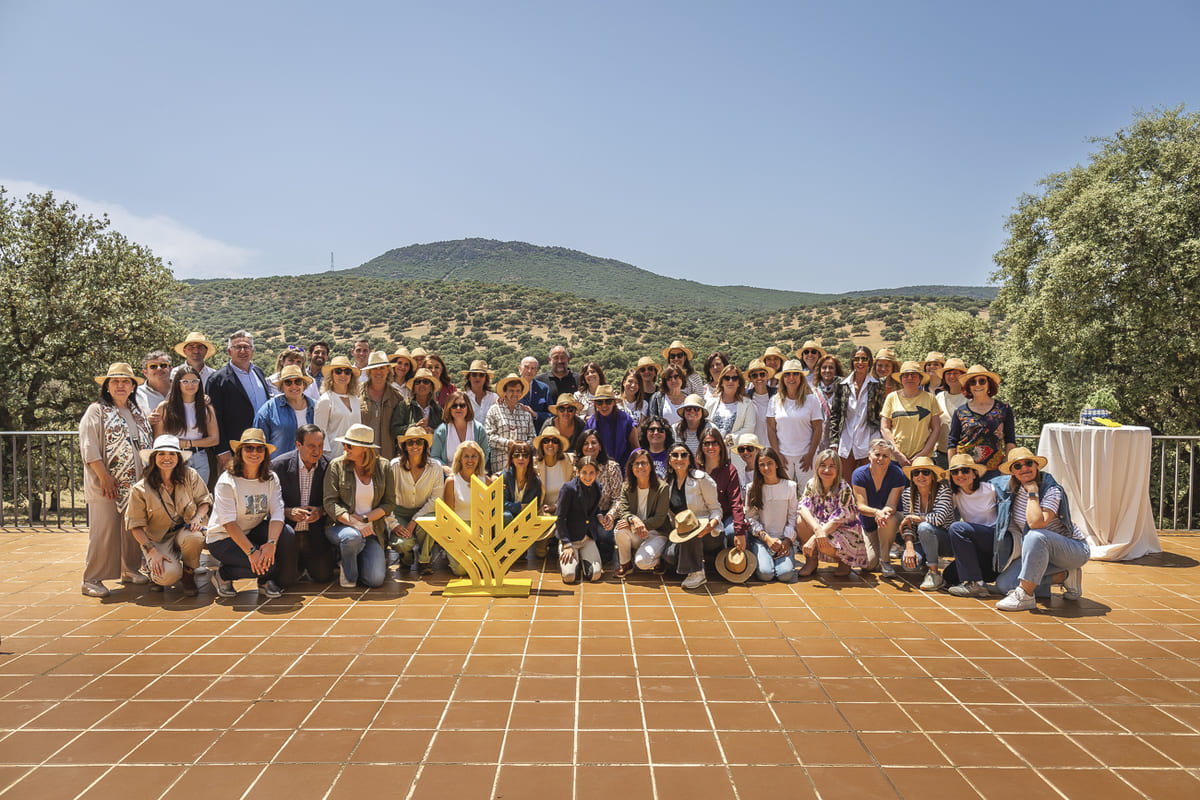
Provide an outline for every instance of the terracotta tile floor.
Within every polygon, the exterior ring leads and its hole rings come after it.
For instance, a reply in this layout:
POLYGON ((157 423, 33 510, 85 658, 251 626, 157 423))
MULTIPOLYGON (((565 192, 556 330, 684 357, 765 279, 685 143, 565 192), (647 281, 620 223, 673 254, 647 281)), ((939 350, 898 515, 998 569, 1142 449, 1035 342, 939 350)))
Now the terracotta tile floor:
POLYGON ((913 576, 883 584, 872 578, 731 587, 715 580, 697 594, 649 577, 564 588, 554 571, 518 570, 536 585, 529 599, 442 598, 440 584, 397 579, 372 592, 302 586, 273 601, 246 590, 230 602, 125 588, 103 603, 78 593, 87 533, 80 531, 0 531, 0 794, 5 798, 361 798, 367 794, 407 798, 657 798, 1061 797, 1065 798, 1200 798, 1200 536, 1164 536, 1165 553, 1134 564, 1093 563, 1087 568, 1082 603, 1053 599, 1034 613, 1004 614, 988 603, 916 591, 913 576))

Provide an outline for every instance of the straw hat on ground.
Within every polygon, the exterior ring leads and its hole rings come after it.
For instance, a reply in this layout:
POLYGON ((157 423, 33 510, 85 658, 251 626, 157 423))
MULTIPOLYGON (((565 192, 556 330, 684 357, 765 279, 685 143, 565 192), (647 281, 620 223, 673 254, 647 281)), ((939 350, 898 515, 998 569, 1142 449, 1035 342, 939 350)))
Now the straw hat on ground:
POLYGON ((715 565, 718 572, 729 583, 745 583, 757 572, 757 560, 753 552, 748 549, 740 551, 730 546, 717 555, 715 565))

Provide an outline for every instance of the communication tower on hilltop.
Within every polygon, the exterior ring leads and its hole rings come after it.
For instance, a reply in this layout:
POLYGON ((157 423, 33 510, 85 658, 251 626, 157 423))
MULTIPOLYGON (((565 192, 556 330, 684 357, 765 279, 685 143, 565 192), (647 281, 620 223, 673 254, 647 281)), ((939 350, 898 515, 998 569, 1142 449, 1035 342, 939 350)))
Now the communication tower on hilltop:
POLYGON ((331 250, 330 259, 330 271, 335 271, 334 260, 334 254, 331 250))

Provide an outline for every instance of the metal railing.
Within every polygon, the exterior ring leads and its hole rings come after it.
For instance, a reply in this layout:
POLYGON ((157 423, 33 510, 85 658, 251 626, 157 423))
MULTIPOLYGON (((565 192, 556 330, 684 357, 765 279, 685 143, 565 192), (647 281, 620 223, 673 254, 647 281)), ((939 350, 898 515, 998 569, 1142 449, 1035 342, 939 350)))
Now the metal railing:
MULTIPOLYGON (((87 512, 83 494, 83 466, 79 453, 77 431, 38 431, 34 432, 0 432, 0 527, 74 526, 86 524, 87 512)), ((1200 476, 1197 472, 1197 452, 1200 448, 1200 436, 1152 436, 1150 496, 1155 506, 1156 525, 1161 530, 1200 530, 1200 476)), ((1017 435, 1018 442, 1036 452, 1039 435, 1017 435)))

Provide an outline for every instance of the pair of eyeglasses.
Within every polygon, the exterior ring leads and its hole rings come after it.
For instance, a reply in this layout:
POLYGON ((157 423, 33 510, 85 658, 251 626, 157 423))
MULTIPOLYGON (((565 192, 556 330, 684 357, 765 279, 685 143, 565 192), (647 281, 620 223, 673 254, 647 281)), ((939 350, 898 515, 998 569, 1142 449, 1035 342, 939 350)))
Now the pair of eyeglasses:
POLYGON ((748 445, 746 446, 738 446, 735 451, 740 454, 746 454, 756 452, 757 448, 748 445))
POLYGON ((353 370, 346 368, 337 367, 332 369, 332 374, 337 375, 353 375, 353 370))
POLYGON ((414 381, 414 386, 426 385, 432 387, 433 383, 426 379, 419 379, 414 381))
POLYGON ((235 344, 228 349, 240 351, 247 350, 253 350, 253 345, 247 344, 235 344))
POLYGON ((852 362, 857 363, 869 363, 870 359, 864 356, 856 356, 852 358, 852 362))
POLYGON ((666 432, 664 428, 658 427, 651 427, 647 429, 647 434, 665 434, 666 432))
POLYGON ((685 354, 681 352, 671 352, 668 356, 669 360, 681 359, 685 359, 685 354))
POLYGON ((170 363, 155 363, 153 364, 147 364, 147 368, 153 370, 165 370, 170 368, 170 363))
POLYGON ((468 407, 467 404, 461 403, 453 403, 448 407, 452 410, 461 409, 465 409, 468 407))
POLYGON ((712 440, 708 440, 701 443, 702 448, 720 448, 720 443, 716 441, 712 440))
POLYGON ((989 385, 989 380, 985 377, 978 377, 970 380, 967 383, 968 386, 983 385, 989 385))
POLYGON ((600 399, 594 399, 594 405, 609 405, 614 403, 616 401, 613 399, 602 398, 600 399))
POLYGON ((805 350, 801 352, 802 357, 810 355, 819 355, 819 351, 813 350, 805 350))
POLYGON ((413 439, 405 442, 405 447, 412 447, 423 448, 425 444, 424 440, 420 439, 413 439))
POLYGON ((761 379, 765 379, 767 377, 767 373, 763 372, 757 372, 748 374, 748 378, 753 381, 761 379))
POLYGON ((266 452, 266 446, 261 444, 243 444, 240 449, 246 452, 266 452))
POLYGON ((731 382, 736 383, 740 381, 739 377, 730 375, 732 376, 723 376, 722 381, 725 382, 731 382))
POLYGON ((929 477, 934 475, 933 471, 926 469, 915 469, 910 473, 912 477, 929 477))
POLYGON ((299 384, 303 384, 306 382, 301 378, 289 378, 281 381, 282 386, 289 386, 299 384))
POLYGON ((950 470, 950 475, 955 475, 974 474, 975 470, 974 469, 962 467, 963 468, 957 468, 950 470))
POLYGON ((1033 468, 1037 466, 1037 462, 1033 460, 1024 460, 1020 461, 1012 462, 1011 469, 1022 469, 1033 468))
POLYGON ((698 414, 702 413, 702 409, 691 407, 682 409, 683 413, 688 414, 693 413, 698 414))
POLYGON ((681 459, 686 460, 689 458, 689 455, 685 453, 673 453, 669 454, 669 459, 677 460, 681 459))
POLYGON ((638 372, 643 374, 656 373, 657 369, 650 367, 642 367, 637 370, 638 372))

